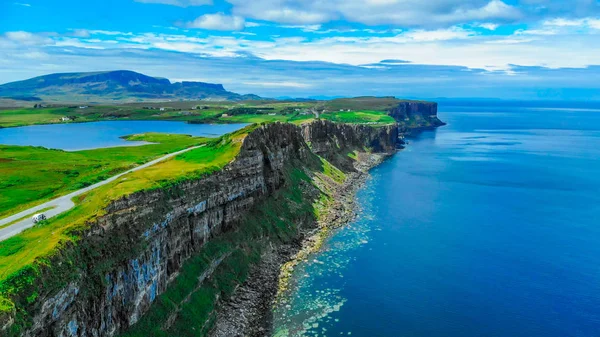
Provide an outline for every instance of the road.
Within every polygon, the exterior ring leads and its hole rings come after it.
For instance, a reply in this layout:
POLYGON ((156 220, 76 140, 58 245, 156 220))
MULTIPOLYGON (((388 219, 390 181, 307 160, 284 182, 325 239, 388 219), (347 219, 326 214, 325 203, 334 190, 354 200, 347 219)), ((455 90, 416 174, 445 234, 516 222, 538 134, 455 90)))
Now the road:
POLYGON ((33 226, 34 224, 31 217, 42 209, 53 208, 43 212, 48 219, 69 210, 75 206, 72 199, 89 191, 112 182, 121 177, 132 172, 138 171, 185 152, 204 146, 203 144, 199 146, 191 147, 183 150, 171 153, 159 158, 114 176, 108 179, 103 181, 49 201, 21 212, 0 220, 0 227, 15 221, 14 224, 0 229, 0 241, 5 240, 33 226), (16 220, 23 219, 19 221, 16 220))

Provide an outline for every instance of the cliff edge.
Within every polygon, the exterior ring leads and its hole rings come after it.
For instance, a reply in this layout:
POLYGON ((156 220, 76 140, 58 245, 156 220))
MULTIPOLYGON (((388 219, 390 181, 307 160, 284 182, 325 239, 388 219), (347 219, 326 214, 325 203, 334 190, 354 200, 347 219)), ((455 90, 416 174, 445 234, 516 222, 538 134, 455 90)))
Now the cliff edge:
POLYGON ((354 163, 368 161, 376 151, 385 156, 395 151, 398 134, 397 125, 381 127, 334 124, 323 120, 299 127, 291 124, 274 123, 250 128, 236 157, 221 170, 193 179, 181 180, 124 196, 112 202, 82 230, 71 233, 78 239, 60 245, 56 253, 37 261, 33 269, 25 270, 0 284, 0 294, 12 303, 4 306, 0 319, 0 330, 3 336, 141 336, 184 335, 192 331, 197 335, 208 335, 215 325, 219 306, 247 281, 253 267, 261 263, 268 252, 278 248, 299 249, 302 237, 319 226, 319 215, 335 203, 334 193, 356 170, 354 163))

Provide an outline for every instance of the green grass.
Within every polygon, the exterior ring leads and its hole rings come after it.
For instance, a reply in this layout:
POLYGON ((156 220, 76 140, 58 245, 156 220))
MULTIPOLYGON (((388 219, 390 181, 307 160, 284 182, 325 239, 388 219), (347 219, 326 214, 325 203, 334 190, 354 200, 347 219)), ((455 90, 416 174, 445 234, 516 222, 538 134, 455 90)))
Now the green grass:
POLYGON ((335 99, 325 102, 325 106, 331 111, 339 111, 339 109, 364 110, 387 111, 392 108, 398 106, 399 103, 404 102, 423 102, 425 101, 408 100, 400 99, 390 96, 384 97, 364 96, 359 97, 335 99))
POLYGON ((125 138, 134 141, 146 141, 157 143, 141 146, 109 148, 71 152, 35 147, 12 146, 0 145, 0 203, 0 218, 10 215, 67 193, 93 184, 156 158, 188 147, 206 142, 207 138, 192 137, 185 135, 174 135, 149 133, 125 138))
POLYGON ((76 241, 77 237, 72 237, 69 233, 97 217, 104 214, 104 208, 112 201, 124 196, 138 191, 164 187, 182 180, 197 178, 220 169, 232 160, 239 151, 243 139, 250 128, 246 128, 231 135, 207 142, 205 146, 174 157, 142 170, 130 173, 108 184, 93 190, 75 200, 77 205, 71 210, 6 240, 0 246, 0 282, 31 264, 37 259, 49 254, 62 243, 76 241), (16 246, 24 248, 15 250, 16 246))
POLYGON ((0 127, 12 127, 41 124, 69 123, 114 120, 163 120, 186 121, 209 121, 221 115, 226 108, 224 107, 212 107, 208 109, 197 110, 185 109, 172 109, 161 111, 158 109, 149 110, 134 106, 92 106, 85 109, 80 109, 76 107, 62 107, 40 108, 0 109, 0 127), (61 118, 67 116, 74 117, 74 121, 62 122, 61 118))
POLYGON ((257 114, 244 114, 240 115, 237 115, 219 118, 219 121, 223 122, 234 123, 253 123, 276 122, 280 122, 301 123, 309 121, 313 119, 313 115, 302 115, 298 114, 288 115, 279 115, 257 114))
MULTIPOLYGON (((75 208, 2 242, 0 246, 0 315, 16 311, 16 321, 8 336, 18 336, 29 323, 38 297, 54 293, 73 280, 83 277, 85 286, 80 289, 82 296, 98 296, 106 273, 116 264, 136 256, 144 248, 143 241, 131 243, 131 233, 138 233, 139 228, 132 231, 125 226, 111 236, 91 236, 82 238, 81 234, 94 219, 105 214, 105 208, 112 201, 137 191, 168 187, 179 181, 199 178, 220 169, 236 157, 245 136, 258 126, 254 125, 215 140, 207 141, 205 146, 177 156, 146 169, 134 172, 77 198, 75 208), (87 270, 84 276, 80 270, 87 270)), ((218 298, 230 296, 237 285, 245 281, 252 264, 259 261, 263 249, 273 242, 291 242, 297 238, 299 223, 312 222, 317 214, 313 204, 322 198, 318 194, 307 198, 305 185, 310 184, 311 178, 300 167, 307 166, 338 181, 343 180, 344 174, 327 162, 315 157, 303 163, 290 164, 286 174, 286 186, 254 206, 237 230, 225 232, 210 240, 201 251, 186 262, 177 278, 170 284, 168 290, 157 299, 149 311, 125 336, 204 336, 214 321, 214 309, 218 298), (199 285, 198 278, 215 258, 227 256, 207 281, 199 285), (174 312, 178 313, 167 332, 162 329, 167 318, 174 312)), ((163 135, 148 135, 146 139, 160 140, 163 135)))
POLYGON ((91 106, 85 109, 80 109, 76 107, 56 107, 40 108, 0 109, 0 127, 10 127, 37 124, 62 123, 61 117, 72 116, 75 120, 66 123, 112 120, 162 120, 185 121, 200 123, 214 122, 219 123, 231 123, 235 122, 256 123, 279 121, 297 123, 314 118, 310 112, 313 107, 327 110, 323 118, 350 123, 391 123, 389 119, 382 118, 386 111, 398 104, 401 100, 389 97, 380 98, 370 97, 359 97, 348 99, 339 99, 325 102, 321 101, 299 102, 273 101, 221 102, 180 102, 140 103, 109 106, 105 105, 91 106), (256 114, 234 114, 241 111, 256 111, 256 114), (350 109, 350 113, 338 111, 350 109), (227 113, 229 117, 220 117, 227 113), (161 107, 166 109, 160 112, 161 107), (150 107, 154 109, 144 109, 150 107))
POLYGON ((363 111, 337 112, 322 114, 321 118, 335 122, 346 123, 361 124, 366 123, 387 124, 391 124, 395 123, 395 120, 384 112, 380 111, 374 111, 363 111))

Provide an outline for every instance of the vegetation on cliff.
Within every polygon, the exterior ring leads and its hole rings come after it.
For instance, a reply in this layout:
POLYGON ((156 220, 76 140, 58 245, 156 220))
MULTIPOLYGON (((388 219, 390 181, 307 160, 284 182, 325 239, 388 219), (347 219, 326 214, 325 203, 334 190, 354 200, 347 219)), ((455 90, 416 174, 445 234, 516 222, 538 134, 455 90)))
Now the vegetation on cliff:
POLYGON ((183 135, 173 135, 149 133, 124 137, 126 140, 150 142, 154 144, 130 147, 108 148, 70 152, 39 147, 0 145, 0 174, 3 178, 0 182, 0 218, 7 216, 67 193, 93 184, 166 154, 204 143, 210 139, 183 135))
POLYGON ((251 266, 259 261, 264 249, 274 244, 289 243, 297 239, 300 227, 313 225, 315 218, 314 200, 318 195, 312 183, 312 178, 303 170, 310 166, 325 175, 324 168, 318 164, 319 160, 313 157, 312 164, 300 163, 291 164, 286 169, 286 185, 273 195, 254 206, 244 218, 243 222, 234 230, 223 234, 207 243, 200 252, 185 263, 181 273, 158 299, 147 314, 120 337, 197 336, 204 336, 210 331, 215 318, 215 308, 220 298, 230 296, 237 286, 245 281, 251 266), (201 278, 202 274, 211 268, 211 264, 222 259, 209 279, 201 278))
MULTIPOLYGON (((346 174, 325 158, 330 158, 336 162, 347 162, 358 158, 356 151, 363 152, 376 143, 380 148, 394 148, 397 132, 395 125, 374 129, 367 125, 354 126, 360 136, 348 138, 350 129, 327 126, 327 122, 321 122, 309 138, 319 148, 341 153, 335 156, 325 151, 322 158, 307 148, 298 128, 292 132, 286 128, 282 134, 286 152, 289 146, 304 154, 301 159, 285 163, 283 186, 277 186, 266 199, 262 199, 245 214, 241 225, 231 228, 210 240, 188 259, 166 291, 155 300, 151 308, 124 336, 160 336, 197 334, 210 328, 214 306, 218 299, 228 295, 245 280, 250 266, 258 261, 264 248, 274 243, 286 243, 297 239, 300 227, 313 225, 321 210, 317 205, 324 205, 331 197, 331 187, 346 180, 346 174), (380 140, 376 142, 363 137, 366 133, 380 140), (340 134, 332 138, 322 132, 336 132, 340 134), (201 278, 208 271, 213 275, 208 279, 201 278), (285 138, 285 132, 294 136, 289 139, 285 138), (351 144, 340 144, 350 140, 351 144), (388 132, 393 127, 396 132, 388 132)), ((71 211, 49 220, 3 242, 0 248, 0 323, 3 316, 10 315, 14 321, 7 333, 11 336, 18 336, 32 325, 32 318, 45 300, 77 279, 85 278, 86 283, 81 296, 101 298, 106 276, 117 265, 125 263, 147 249, 145 241, 139 239, 142 229, 123 226, 109 236, 90 234, 90 228, 105 215, 111 203, 142 191, 152 191, 171 194, 183 193, 180 187, 188 182, 201 180, 219 171, 239 155, 244 140, 259 126, 255 125, 214 140, 194 139, 204 145, 143 170, 132 173, 79 197, 71 211), (95 263, 84 265, 87 260, 95 263)), ((159 142, 170 136, 152 134, 131 137, 132 140, 151 140, 159 142)), ((271 130, 254 138, 275 138, 279 131, 261 127, 260 131, 271 130)), ((281 157, 265 154, 264 162, 279 161, 281 157)), ((382 114, 375 111, 368 115, 381 121, 382 114)), ((157 211, 167 213, 169 209, 165 206, 157 211)), ((100 228, 96 228, 96 233, 104 233, 100 228)))
MULTIPOLYGON (((386 124, 397 122, 409 124, 417 115, 409 114, 407 119, 390 116, 392 111, 400 105, 409 104, 416 104, 420 106, 437 106, 429 102, 401 100, 393 97, 357 97, 323 101, 254 101, 232 102, 191 101, 113 105, 93 105, 84 107, 60 105, 34 108, 0 109, 0 127, 10 127, 37 124, 64 123, 61 117, 68 117, 72 119, 66 123, 114 120, 163 120, 184 121, 194 123, 244 123, 281 122, 301 123, 315 119, 317 113, 320 118, 338 122, 351 123, 386 124)), ((427 120, 430 116, 424 116, 427 120)))
MULTIPOLYGON (((105 208, 113 201, 125 195, 140 191, 167 187, 184 180, 196 179, 219 170, 233 159, 239 151, 243 138, 256 126, 251 126, 211 141, 201 140, 206 145, 160 163, 149 168, 129 174, 109 184, 94 190, 76 200, 76 207, 61 215, 44 222, 2 242, 0 248, 0 310, 16 310, 17 322, 12 329, 17 336, 22 327, 27 325, 28 310, 32 310, 41 288, 57 289, 66 284, 70 278, 77 277, 73 273, 77 264, 78 249, 89 249, 89 247, 76 247, 81 235, 88 224, 105 212, 105 208), (43 274, 54 274, 51 284, 38 285, 36 280, 43 274)), ((126 253, 130 247, 125 245, 118 247, 126 253)), ((157 141, 160 136, 150 136, 157 141)), ((110 265, 110 260, 102 262, 110 265)))

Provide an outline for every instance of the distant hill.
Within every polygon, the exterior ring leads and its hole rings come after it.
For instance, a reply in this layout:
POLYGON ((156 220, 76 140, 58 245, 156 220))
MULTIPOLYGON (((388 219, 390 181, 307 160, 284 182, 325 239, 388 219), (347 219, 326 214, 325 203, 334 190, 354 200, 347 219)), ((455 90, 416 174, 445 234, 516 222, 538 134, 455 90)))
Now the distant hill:
POLYGON ((22 81, 8 83, 0 86, 0 98, 22 99, 26 97, 30 100, 40 99, 46 101, 81 102, 136 101, 167 100, 244 100, 261 99, 255 95, 242 95, 225 90, 221 84, 216 84, 200 82, 182 82, 172 83, 167 79, 148 76, 140 73, 124 70, 117 71, 72 73, 58 73, 37 77, 22 81))

